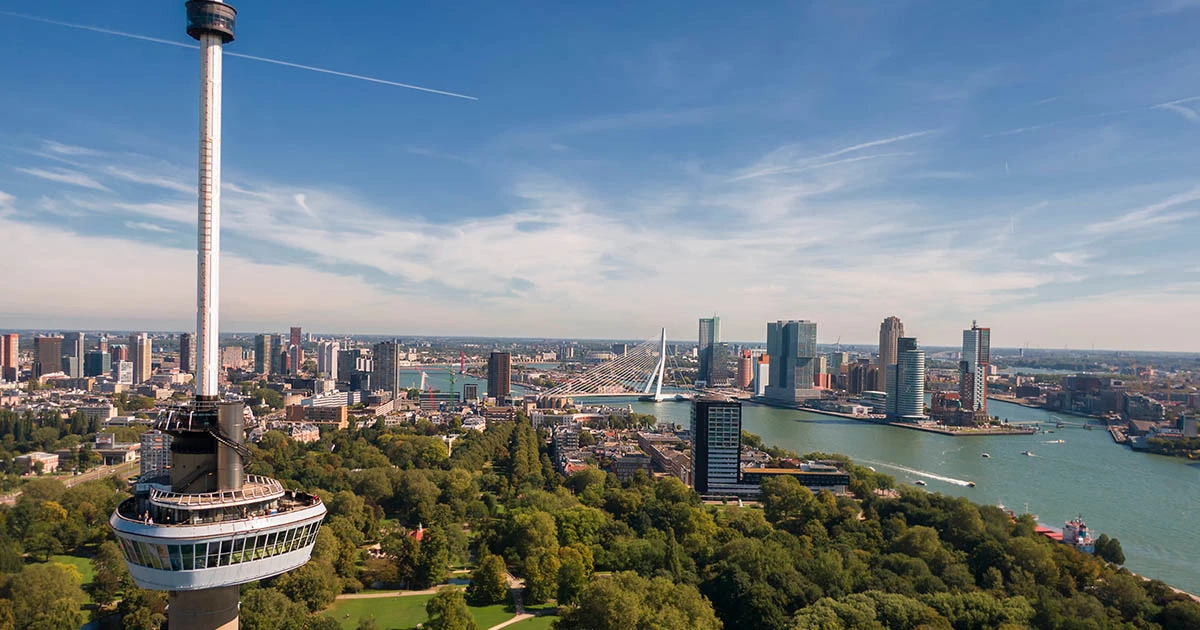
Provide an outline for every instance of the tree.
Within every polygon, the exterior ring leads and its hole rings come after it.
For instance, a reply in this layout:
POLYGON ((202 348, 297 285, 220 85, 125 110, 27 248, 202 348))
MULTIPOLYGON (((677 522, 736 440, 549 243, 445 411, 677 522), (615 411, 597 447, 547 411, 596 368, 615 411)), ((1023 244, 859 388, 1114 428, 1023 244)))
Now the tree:
POLYGON ((74 630, 83 624, 85 617, 81 607, 87 599, 81 587, 81 576, 75 568, 68 565, 52 563, 30 565, 24 568, 11 585, 14 618, 21 628, 33 628, 49 630, 74 630))
POLYGON ((355 630, 378 630, 378 626, 374 616, 368 615, 368 616, 360 618, 355 630))
POLYGON ((157 630, 165 624, 166 618, 167 594, 161 591, 153 591, 136 588, 127 588, 117 608, 117 614, 121 618, 123 630, 157 630))
POLYGON ((557 578, 557 589, 556 598, 559 605, 574 603, 587 585, 591 572, 590 564, 580 551, 574 547, 563 547, 559 549, 560 563, 557 578))
POLYGON ((90 589, 93 600, 102 605, 108 604, 116 600, 129 581, 130 577, 121 551, 113 541, 107 540, 100 544, 92 561, 95 570, 95 574, 90 589))
POLYGON ((1119 541, 1115 538, 1110 538, 1105 534, 1101 534, 1094 544, 1094 554, 1104 560, 1111 563, 1119 565, 1123 565, 1125 561, 1125 556, 1119 541))
POLYGON ((283 575, 276 584, 278 590, 292 600, 306 605, 309 611, 316 612, 331 605, 341 591, 341 583, 333 567, 327 562, 320 560, 313 560, 299 568, 283 575))
POLYGON ((471 576, 471 582, 466 591, 466 598, 472 605, 483 606, 501 603, 508 599, 508 584, 505 565, 503 560, 500 556, 484 553, 478 566, 471 576))
POLYGON ((428 588, 443 582, 448 578, 449 573, 450 551, 447 538, 440 528, 429 528, 424 531, 423 537, 420 543, 412 578, 415 588, 428 588))
POLYGON ((546 549, 537 549, 525 560, 524 567, 525 587, 524 594, 526 602, 537 604, 542 603, 556 596, 558 585, 558 575, 561 564, 557 552, 546 549))
POLYGON ((309 612, 303 603, 295 602, 275 588, 256 588, 245 593, 242 598, 239 616, 240 627, 246 630, 305 630, 305 622, 309 612))
POLYGON ((790 476, 768 477, 761 485, 762 497, 762 502, 766 519, 775 525, 791 519, 805 518, 814 511, 816 500, 811 491, 802 485, 794 478, 790 476))
POLYGON ((562 615, 555 627, 560 630, 622 630, 630 628, 653 628, 657 630, 716 630, 722 627, 709 602, 692 585, 676 584, 664 578, 647 579, 631 572, 622 572, 609 577, 594 580, 581 592, 577 603, 560 610, 562 615))
POLYGON ((428 630, 478 630, 478 627, 471 615, 462 591, 456 587, 447 586, 440 588, 435 596, 427 602, 426 609, 429 619, 422 627, 428 630))

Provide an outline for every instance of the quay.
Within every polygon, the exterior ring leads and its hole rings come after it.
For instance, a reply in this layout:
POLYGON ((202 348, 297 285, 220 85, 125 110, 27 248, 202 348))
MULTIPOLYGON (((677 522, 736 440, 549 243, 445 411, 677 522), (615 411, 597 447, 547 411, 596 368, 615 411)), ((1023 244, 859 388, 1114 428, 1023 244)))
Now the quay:
POLYGON ((933 424, 921 424, 902 422, 890 422, 880 417, 864 416, 807 407, 799 405, 782 403, 758 397, 753 397, 743 400, 747 402, 772 407, 802 411, 822 415, 842 418, 882 425, 886 425, 944 435, 953 436, 1022 435, 1034 434, 1038 432, 1037 428, 1021 425, 1012 425, 981 427, 955 427, 933 424))

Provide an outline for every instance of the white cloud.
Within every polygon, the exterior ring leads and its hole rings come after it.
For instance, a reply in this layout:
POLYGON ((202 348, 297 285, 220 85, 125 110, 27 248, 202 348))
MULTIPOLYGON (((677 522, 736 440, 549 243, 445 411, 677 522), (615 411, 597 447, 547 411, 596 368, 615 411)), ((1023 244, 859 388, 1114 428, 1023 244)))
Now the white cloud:
POLYGON ((1200 211, 1163 212, 1175 207, 1200 201, 1200 187, 1196 187, 1191 190, 1173 195, 1162 201, 1126 213, 1111 219, 1092 223, 1083 228, 1086 233, 1098 235, 1108 235, 1118 233, 1126 233, 1151 227, 1157 227, 1186 220, 1200 215, 1200 211))
POLYGON ((89 175, 80 172, 62 168, 51 170, 37 168, 15 167, 17 171, 49 181, 67 184, 104 192, 112 192, 109 188, 100 183, 89 175))
POLYGON ((123 224, 128 228, 138 230, 148 231, 160 233, 171 233, 175 231, 154 223, 144 222, 128 221, 123 224))

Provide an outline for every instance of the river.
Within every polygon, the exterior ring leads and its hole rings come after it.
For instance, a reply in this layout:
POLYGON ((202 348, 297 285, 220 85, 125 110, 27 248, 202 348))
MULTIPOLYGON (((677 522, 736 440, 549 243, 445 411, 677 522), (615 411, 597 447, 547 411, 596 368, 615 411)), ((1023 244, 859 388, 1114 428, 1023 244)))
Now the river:
MULTIPOLYGON (((743 429, 762 436, 765 442, 803 453, 816 451, 842 453, 861 463, 893 476, 901 483, 926 480, 928 491, 962 496, 982 504, 1002 503, 1020 513, 1026 507, 1043 522, 1060 528, 1067 519, 1081 514, 1097 537, 1101 532, 1120 539, 1129 569, 1192 593, 1200 593, 1200 564, 1197 560, 1196 532, 1200 527, 1200 463, 1131 451, 1113 443, 1107 431, 1065 427, 1050 434, 1007 436, 952 437, 806 412, 743 404, 743 429), (969 480, 978 484, 973 488, 965 486, 969 480), (1026 449, 1035 455, 1021 455, 1026 449)), ((606 405, 631 405, 636 412, 656 415, 660 421, 688 425, 691 405, 678 402, 649 403, 628 399, 605 399, 606 405)), ((989 400, 989 413, 1016 422, 1053 421, 1050 412, 989 400)), ((1063 421, 1079 424, 1084 419, 1065 415, 1063 421)))

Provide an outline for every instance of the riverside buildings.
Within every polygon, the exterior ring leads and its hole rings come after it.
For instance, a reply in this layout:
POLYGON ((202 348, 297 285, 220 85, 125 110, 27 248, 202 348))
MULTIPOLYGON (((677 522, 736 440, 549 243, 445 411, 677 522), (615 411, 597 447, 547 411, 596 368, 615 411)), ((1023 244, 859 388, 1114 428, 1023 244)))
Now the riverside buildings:
POLYGON ((741 403, 735 400, 704 398, 693 403, 690 428, 693 443, 692 464, 692 478, 695 490, 701 494, 719 491, 722 486, 732 487, 739 483, 740 463, 741 403))
POLYGON ((911 337, 899 337, 897 347, 897 363, 888 366, 886 375, 887 389, 886 409, 889 417, 911 422, 921 421, 927 417, 924 411, 925 353, 918 349, 916 339, 911 337))
POLYGON ((888 366, 897 364, 899 338, 904 336, 904 325, 897 316, 889 316, 880 324, 879 341, 879 347, 877 363, 879 374, 886 375, 888 366))
POLYGON ((794 404, 806 399, 820 396, 820 391, 814 388, 814 360, 816 356, 816 322, 804 320, 781 320, 767 324, 767 354, 771 357, 769 379, 766 389, 766 398, 776 402, 794 404))
POLYGON ((391 340, 374 344, 373 351, 372 370, 370 380, 372 387, 376 389, 382 389, 390 393, 393 399, 397 398, 401 389, 400 382, 401 348, 398 340, 391 340))
POLYGON ((713 354, 716 350, 716 346, 720 341, 720 318, 714 315, 712 318, 699 318, 699 330, 697 351, 698 355, 698 363, 697 386, 700 380, 707 384, 714 382, 714 376, 713 372, 715 363, 713 354))
POLYGON ((495 399, 499 402, 509 397, 511 392, 511 354, 507 352, 492 352, 489 357, 488 366, 488 388, 487 395, 495 399))
POLYGON ((990 360, 990 328, 981 328, 973 321, 971 329, 963 330, 963 339, 962 352, 959 364, 959 393, 962 412, 987 416, 987 382, 990 360))

